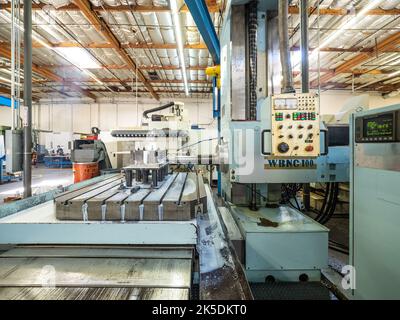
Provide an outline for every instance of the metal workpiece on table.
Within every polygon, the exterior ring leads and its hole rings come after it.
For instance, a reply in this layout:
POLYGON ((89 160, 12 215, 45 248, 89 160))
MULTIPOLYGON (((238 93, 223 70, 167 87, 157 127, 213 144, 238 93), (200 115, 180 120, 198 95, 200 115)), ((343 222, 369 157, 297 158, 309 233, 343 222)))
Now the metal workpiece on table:
POLYGON ((132 170, 125 170, 125 177, 126 185, 127 187, 131 187, 132 186, 133 172, 132 170))
POLYGON ((156 169, 152 169, 151 172, 152 181, 152 185, 153 187, 157 187, 158 183, 158 176, 157 174, 158 170, 156 169))
POLYGON ((157 175, 158 182, 160 182, 164 180, 165 174, 164 176, 164 171, 162 170, 158 170, 156 171, 157 175))
POLYGON ((141 182, 142 180, 142 173, 141 169, 135 169, 135 178, 137 182, 141 182))
POLYGON ((142 181, 144 184, 148 184, 148 177, 147 170, 143 169, 141 169, 142 181))
MULTIPOLYGON (((151 184, 152 187, 156 188, 159 186, 159 182, 162 182, 167 174, 168 168, 168 163, 164 161, 166 156, 162 156, 163 161, 158 163, 154 155, 152 160, 151 158, 149 163, 144 163, 143 160, 137 161, 137 159, 135 160, 135 164, 124 167, 123 169, 125 173, 126 183, 127 188, 132 186, 133 172, 135 172, 135 178, 136 182, 141 182, 145 184, 151 184), (151 174, 151 180, 149 179, 151 174)), ((143 150, 139 150, 134 152, 136 153, 143 150)))

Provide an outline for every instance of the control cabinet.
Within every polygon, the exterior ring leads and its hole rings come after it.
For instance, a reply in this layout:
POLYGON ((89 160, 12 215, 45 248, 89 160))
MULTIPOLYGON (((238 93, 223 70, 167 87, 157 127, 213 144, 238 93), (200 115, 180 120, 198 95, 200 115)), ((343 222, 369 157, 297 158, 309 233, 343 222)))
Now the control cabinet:
POLYGON ((288 158, 291 157, 318 157, 320 154, 320 145, 319 106, 319 100, 317 95, 310 93, 292 93, 286 94, 276 95, 272 97, 271 110, 271 133, 272 141, 271 156, 288 158))
POLYGON ((400 176, 400 105, 394 105, 383 108, 373 109, 361 112, 353 113, 351 117, 351 163, 352 173, 350 177, 350 243, 349 264, 354 267, 355 286, 352 292, 355 299, 383 299, 387 300, 400 299, 400 256, 399 252, 400 234, 400 190, 399 186, 400 176))
POLYGON ((357 117, 355 120, 355 141, 358 143, 375 143, 396 142, 400 142, 400 111, 396 110, 395 111, 383 112, 357 117))

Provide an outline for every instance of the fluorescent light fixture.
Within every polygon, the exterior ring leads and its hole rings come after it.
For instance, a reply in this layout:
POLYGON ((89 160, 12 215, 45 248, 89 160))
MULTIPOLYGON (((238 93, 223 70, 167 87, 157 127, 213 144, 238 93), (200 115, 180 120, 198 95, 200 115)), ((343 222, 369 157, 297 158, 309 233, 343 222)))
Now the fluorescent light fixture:
POLYGON ((383 1, 384 0, 380 0, 376 1, 370 1, 368 5, 367 5, 352 18, 349 20, 341 24, 337 31, 333 33, 324 40, 317 48, 313 50, 311 54, 312 58, 315 58, 315 55, 320 49, 325 47, 340 36, 343 32, 346 29, 350 28, 359 22, 362 17, 370 10, 380 5, 383 1))
POLYGON ((185 62, 184 55, 184 51, 182 38, 181 27, 178 8, 177 1, 178 0, 170 0, 170 4, 172 15, 173 21, 175 28, 175 32, 178 49, 179 56, 184 83, 186 96, 190 95, 189 94, 189 91, 187 78, 185 62))
POLYGON ((101 68, 101 67, 97 61, 84 49, 79 47, 55 47, 54 50, 70 62, 81 69, 97 69, 101 68))

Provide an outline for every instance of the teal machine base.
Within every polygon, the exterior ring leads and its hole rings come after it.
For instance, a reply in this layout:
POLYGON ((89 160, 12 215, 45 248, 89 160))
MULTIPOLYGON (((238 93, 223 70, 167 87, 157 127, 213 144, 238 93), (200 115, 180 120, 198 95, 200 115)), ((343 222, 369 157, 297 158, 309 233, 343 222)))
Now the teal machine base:
POLYGON ((328 229, 296 210, 288 206, 281 206, 277 208, 261 208, 257 211, 252 211, 246 207, 231 206, 231 211, 245 241, 245 248, 243 265, 249 282, 264 282, 272 277, 277 281, 297 281, 301 280, 320 281, 321 269, 327 268, 328 256, 328 229), (278 223, 273 226, 260 225, 260 218, 264 218, 273 223, 278 223))

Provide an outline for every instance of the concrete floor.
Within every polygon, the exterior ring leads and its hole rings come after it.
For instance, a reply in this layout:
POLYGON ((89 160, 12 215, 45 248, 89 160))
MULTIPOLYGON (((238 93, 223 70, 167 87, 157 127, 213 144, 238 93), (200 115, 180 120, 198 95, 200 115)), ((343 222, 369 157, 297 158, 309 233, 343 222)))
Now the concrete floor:
MULTIPOLYGON (((34 195, 49 191, 58 187, 59 186, 65 186, 69 185, 73 183, 73 174, 71 168, 61 169, 51 169, 41 165, 40 166, 32 168, 32 192, 34 195)), ((3 203, 5 197, 16 196, 23 194, 23 181, 14 181, 16 182, 11 182, 0 185, 0 203, 3 203)))

